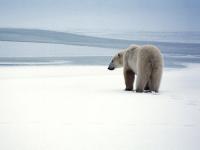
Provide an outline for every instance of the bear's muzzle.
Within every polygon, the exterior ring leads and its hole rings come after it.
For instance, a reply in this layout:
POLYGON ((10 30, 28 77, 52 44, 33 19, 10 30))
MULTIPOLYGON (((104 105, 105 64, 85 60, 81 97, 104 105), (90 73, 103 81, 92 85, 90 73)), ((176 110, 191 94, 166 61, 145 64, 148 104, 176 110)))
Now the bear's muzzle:
POLYGON ((108 70, 114 70, 115 68, 113 63, 111 62, 108 68, 108 70))

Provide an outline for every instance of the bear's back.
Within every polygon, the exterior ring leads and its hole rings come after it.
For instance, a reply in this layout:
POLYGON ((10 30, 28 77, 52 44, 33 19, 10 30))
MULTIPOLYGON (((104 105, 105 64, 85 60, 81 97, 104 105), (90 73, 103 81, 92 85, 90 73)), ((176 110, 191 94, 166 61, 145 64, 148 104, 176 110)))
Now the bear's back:
POLYGON ((143 63, 148 63, 150 62, 154 65, 159 66, 157 65, 162 66, 163 64, 163 60, 162 55, 159 48, 153 45, 144 45, 143 47, 142 45, 138 54, 138 60, 141 59, 139 60, 143 63))

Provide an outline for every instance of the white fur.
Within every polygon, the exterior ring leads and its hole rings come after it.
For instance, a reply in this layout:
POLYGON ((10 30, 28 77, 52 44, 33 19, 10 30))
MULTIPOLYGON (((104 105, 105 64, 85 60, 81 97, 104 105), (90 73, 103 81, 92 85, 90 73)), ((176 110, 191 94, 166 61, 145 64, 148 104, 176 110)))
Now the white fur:
POLYGON ((126 89, 131 90, 132 88, 131 84, 134 84, 129 82, 134 82, 134 76, 136 73, 137 77, 136 86, 136 91, 139 92, 143 92, 145 87, 148 85, 150 91, 153 91, 158 92, 160 85, 162 75, 163 67, 163 58, 160 51, 156 46, 150 45, 138 46, 140 45, 130 45, 126 50, 119 53, 113 57, 113 60, 111 64, 116 68, 121 67, 123 66, 124 70, 124 76, 126 85, 126 89), (122 63, 121 59, 122 60, 124 61, 122 63))
POLYGON ((158 92, 160 84, 162 74, 163 66, 163 59, 159 49, 157 47, 150 45, 139 46, 133 45, 135 46, 130 46, 126 51, 124 55, 124 68, 127 69, 131 69, 136 75, 137 73, 136 90, 142 92, 147 84, 149 84, 150 91, 153 91, 158 92))

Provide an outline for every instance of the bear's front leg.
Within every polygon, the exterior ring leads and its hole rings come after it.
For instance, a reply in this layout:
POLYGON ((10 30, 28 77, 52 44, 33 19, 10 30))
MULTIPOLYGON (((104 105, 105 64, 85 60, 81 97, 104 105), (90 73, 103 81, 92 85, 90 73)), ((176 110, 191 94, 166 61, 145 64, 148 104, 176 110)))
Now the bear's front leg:
POLYGON ((135 75, 135 74, 132 70, 128 70, 124 69, 124 76, 126 88, 125 90, 129 91, 133 90, 133 86, 135 75))

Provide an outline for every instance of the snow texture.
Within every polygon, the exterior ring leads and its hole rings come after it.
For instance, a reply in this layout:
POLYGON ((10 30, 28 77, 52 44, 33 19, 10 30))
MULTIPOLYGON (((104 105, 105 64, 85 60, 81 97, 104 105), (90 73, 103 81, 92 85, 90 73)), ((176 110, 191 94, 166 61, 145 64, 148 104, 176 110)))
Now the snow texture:
POLYGON ((199 65, 191 65, 187 68, 181 69, 165 69, 161 87, 160 94, 148 93, 137 93, 124 91, 124 87, 123 74, 121 69, 112 72, 108 71, 106 66, 43 66, 11 67, 0 67, 0 149, 5 150, 13 150, 17 149, 24 150, 67 150, 134 150, 199 150, 200 128, 200 95, 199 91, 200 87, 200 69, 199 65))

